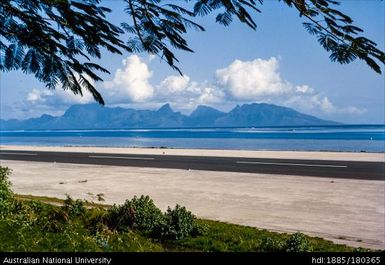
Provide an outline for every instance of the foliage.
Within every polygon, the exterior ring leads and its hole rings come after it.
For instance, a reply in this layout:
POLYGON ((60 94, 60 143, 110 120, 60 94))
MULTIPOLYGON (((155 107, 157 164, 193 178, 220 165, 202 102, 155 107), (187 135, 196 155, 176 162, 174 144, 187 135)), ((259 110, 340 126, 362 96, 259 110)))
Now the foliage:
POLYGON ((8 177, 11 172, 10 168, 0 166, 0 219, 4 218, 5 215, 8 214, 9 210, 13 203, 12 201, 13 197, 13 194, 11 190, 11 184, 8 179, 8 177))
POLYGON ((63 210, 67 213, 72 216, 80 216, 85 214, 86 210, 85 206, 83 201, 78 199, 77 200, 73 200, 68 194, 67 197, 64 201, 64 203, 63 210))
POLYGON ((285 242, 281 240, 274 239, 270 237, 266 237, 261 240, 261 243, 259 247, 259 250, 263 252, 281 252, 285 250, 285 242))
POLYGON ((281 0, 289 6, 296 8, 299 12, 300 16, 304 16, 309 21, 303 23, 304 27, 310 34, 315 35, 321 45, 326 51, 330 52, 330 60, 338 62, 342 64, 346 64, 351 62, 358 58, 362 60, 377 73, 381 74, 381 69, 376 61, 385 63, 385 53, 376 48, 376 43, 360 35, 363 30, 353 24, 353 19, 335 8, 340 2, 333 0, 281 0))
POLYGON ((120 49, 130 50, 120 39, 121 29, 107 21, 105 17, 109 9, 97 5, 98 0, 77 1, 59 0, 54 1, 38 0, 8 0, 0 2, 0 71, 6 71, 21 70, 25 73, 33 75, 40 81, 46 84, 46 88, 53 89, 60 84, 65 89, 70 89, 73 93, 82 95, 82 88, 87 89, 99 103, 103 103, 103 99, 89 79, 96 81, 102 80, 94 71, 109 72, 106 69, 92 62, 90 57, 101 58, 100 48, 104 48, 113 53, 121 53, 120 49))
POLYGON ((6 200, 12 196, 11 185, 11 184, 8 179, 8 177, 11 172, 11 171, 9 168, 0 166, 0 201, 6 200))
POLYGON ((194 215, 184 207, 179 206, 181 205, 176 205, 175 209, 168 208, 165 214, 165 221, 162 227, 161 232, 161 237, 163 238, 177 240, 182 239, 186 237, 199 235, 205 233, 206 227, 197 223, 194 215))
MULTIPOLYGON (((285 252, 288 240, 290 239, 290 235, 283 233, 277 233, 266 230, 214 221, 204 220, 198 220, 199 224, 207 226, 207 231, 202 235, 194 237, 188 237, 178 241, 175 245, 176 249, 182 251, 191 251, 234 252, 248 252, 252 251, 263 252, 285 252)), ((335 244, 330 241, 319 238, 307 237, 313 250, 319 252, 348 252, 357 251, 357 249, 343 245, 335 244)))
MULTIPOLYGON (((107 20, 106 16, 112 10, 99 5, 102 0, 57 0, 53 1, 41 0, 0 0, 0 71, 22 70, 25 74, 33 74, 37 79, 46 84, 46 88, 53 89, 59 85, 81 96, 84 88, 89 91, 97 102, 104 104, 103 98, 95 88, 92 81, 102 81, 99 72, 109 73, 107 69, 93 62, 101 57, 101 48, 113 53, 122 54, 122 51, 135 52, 146 52, 160 56, 174 69, 180 72, 174 50, 179 50, 192 52, 184 36, 189 29, 204 31, 203 27, 192 20, 197 16, 204 16, 215 13, 217 22, 225 26, 229 25, 235 18, 253 29, 257 27, 253 15, 261 11, 263 0, 190 0, 170 2, 163 0, 123 0, 126 5, 127 20, 122 22, 120 26, 114 25, 107 20)), ((360 58, 375 71, 381 73, 380 65, 385 63, 385 53, 376 48, 376 44, 361 34, 363 30, 355 25, 350 17, 337 9, 340 1, 332 0, 278 0, 290 7, 295 8, 301 16, 305 18, 304 26, 309 33, 315 35, 321 46, 330 53, 330 60, 345 64, 360 58)))
POLYGON ((102 218, 102 222, 106 224, 109 229, 119 231, 137 231, 154 238, 163 240, 168 239, 176 240, 191 236, 195 236, 204 233, 205 227, 198 224, 194 215, 184 207, 177 205, 174 209, 168 208, 167 212, 164 215, 159 208, 157 208, 152 199, 148 196, 142 196, 138 198, 136 196, 131 200, 127 200, 123 205, 113 205, 102 218))
POLYGON ((161 211, 156 207, 152 199, 148 196, 143 196, 139 197, 135 197, 131 200, 127 200, 124 204, 119 206, 115 205, 110 208, 105 216, 105 221, 108 227, 111 229, 119 231, 138 230, 148 234, 154 234, 159 228, 163 220, 163 215, 161 211))
POLYGON ((188 45, 187 41, 181 35, 187 33, 187 28, 192 28, 199 31, 204 31, 204 28, 188 18, 194 17, 195 13, 184 8, 180 5, 172 4, 159 5, 160 1, 148 1, 126 0, 127 6, 125 10, 132 20, 132 24, 122 23, 122 26, 125 31, 133 35, 128 41, 128 45, 133 51, 140 52, 145 51, 152 54, 160 54, 172 68, 180 72, 179 68, 174 63, 177 59, 169 46, 185 51, 192 52, 188 45))
POLYGON ((306 236, 303 234, 298 232, 290 236, 286 243, 286 247, 285 247, 287 252, 308 252, 312 251, 312 247, 306 236))

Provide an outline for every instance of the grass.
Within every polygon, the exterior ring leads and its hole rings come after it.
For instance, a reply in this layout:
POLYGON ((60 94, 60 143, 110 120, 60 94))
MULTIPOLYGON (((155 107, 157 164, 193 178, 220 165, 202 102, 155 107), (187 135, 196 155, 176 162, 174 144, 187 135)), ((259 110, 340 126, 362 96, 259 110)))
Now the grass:
MULTIPOLYGON (((69 223, 60 228, 48 232, 38 224, 27 226, 19 224, 17 220, 11 221, 0 220, 0 234, 0 251, 70 251, 132 251, 147 252, 152 251, 223 252, 278 251, 283 251, 282 247, 289 238, 291 234, 273 232, 263 229, 201 219, 196 221, 207 228, 204 234, 179 240, 160 240, 151 238, 137 231, 126 231, 122 232, 112 231, 106 231, 95 233, 87 227, 89 222, 96 216, 100 215, 108 205, 97 204, 90 202, 86 202, 86 214, 81 217, 76 217, 69 223)), ((39 218, 45 217, 63 207, 65 200, 43 196, 23 195, 14 195, 25 208, 38 202, 35 208, 39 208, 39 218)), ((351 247, 334 243, 330 241, 315 237, 306 237, 312 247, 312 251, 349 252, 359 250, 351 247)), ((29 216, 31 220, 37 217, 29 216)))
MULTIPOLYGON (((59 198, 54 197, 42 196, 19 194, 15 194, 14 197, 22 201, 37 201, 48 204, 57 205, 64 205, 64 200, 59 198)), ((97 203, 93 201, 84 201, 84 205, 88 207, 98 207, 107 208, 113 206, 107 204, 97 203)))
POLYGON ((86 201, 74 200, 69 197, 65 200, 43 196, 21 195, 13 194, 7 177, 10 171, 0 166, 0 252, 20 251, 33 252, 140 252, 157 252, 161 251, 176 252, 263 252, 292 251, 290 252, 317 251, 339 252, 368 251, 338 244, 316 237, 310 237, 300 233, 290 234, 273 232, 269 230, 195 218, 186 208, 178 206, 163 213, 158 209, 149 197, 134 198, 126 201, 123 205, 116 205, 112 206, 86 201))
MULTIPOLYGON (((198 220, 203 224, 207 225, 208 229, 206 234, 192 238, 187 238, 174 243, 173 247, 179 250, 186 251, 210 251, 229 252, 272 251, 284 251, 278 246, 283 244, 290 238, 291 234, 272 232, 267 230, 215 221, 205 220, 198 220), (267 244, 267 242, 272 242, 272 244, 267 244)), ((331 241, 316 237, 306 237, 312 247, 312 251, 319 252, 349 252, 357 250, 357 249, 344 245, 336 244, 331 241)))

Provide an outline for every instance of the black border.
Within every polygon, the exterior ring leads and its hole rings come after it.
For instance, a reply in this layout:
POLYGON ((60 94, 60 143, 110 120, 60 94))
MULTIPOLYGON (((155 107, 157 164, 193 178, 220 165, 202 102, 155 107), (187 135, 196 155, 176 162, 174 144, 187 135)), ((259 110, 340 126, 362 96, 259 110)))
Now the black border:
POLYGON ((209 253, 199 252, 194 253, 188 252, 171 252, 149 253, 133 253, 129 252, 125 253, 120 252, 106 253, 80 253, 26 252, 0 253, 0 264, 72 264, 105 264, 109 265, 130 264, 154 264, 158 263, 175 264, 192 264, 196 263, 223 264, 313 264, 324 264, 328 265, 339 264, 384 264, 385 257, 383 252, 364 252, 342 253, 248 253, 235 253, 213 252, 209 253), (56 258, 72 258, 72 263, 42 263, 43 257, 56 258), (5 258, 15 261, 14 258, 29 258, 40 258, 40 263, 25 263, 21 261, 9 263, 5 262, 5 258), (94 258, 99 259, 99 262, 93 263, 92 262, 78 263, 74 262, 76 257, 85 258, 94 258), (101 262, 111 258, 111 263, 101 262))

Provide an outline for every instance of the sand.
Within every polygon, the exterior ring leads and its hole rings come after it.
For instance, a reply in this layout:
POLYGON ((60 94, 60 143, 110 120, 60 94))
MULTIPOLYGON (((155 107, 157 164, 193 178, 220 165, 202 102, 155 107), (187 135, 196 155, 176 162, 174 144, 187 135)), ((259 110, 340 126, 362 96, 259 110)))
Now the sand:
MULTIPOLYGON (((66 193, 75 198, 95 200, 93 194, 104 193, 107 204, 120 203, 135 195, 148 194, 162 210, 177 203, 185 206, 199 217, 262 228, 282 232, 294 232, 299 231, 353 246, 385 249, 384 206, 384 181, 357 180, 258 174, 167 169, 104 166, 1 160, 0 165, 12 168, 13 172, 10 178, 16 193, 64 198, 66 193)), ((90 148, 30 148, 26 150, 55 150, 87 152, 91 151, 135 153, 149 152, 173 154, 206 155, 235 156, 252 155, 252 157, 275 155, 294 158, 305 157, 309 159, 316 155, 317 159, 382 160, 383 154, 340 153, 276 152, 227 151, 207 150, 186 150, 90 148)))

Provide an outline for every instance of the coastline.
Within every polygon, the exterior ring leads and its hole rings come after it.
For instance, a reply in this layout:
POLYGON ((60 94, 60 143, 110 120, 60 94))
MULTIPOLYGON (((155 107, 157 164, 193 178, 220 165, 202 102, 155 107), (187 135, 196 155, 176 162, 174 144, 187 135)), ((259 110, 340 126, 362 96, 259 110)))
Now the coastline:
POLYGON ((225 150, 217 149, 198 149, 176 148, 159 148, 127 147, 101 147, 79 146, 34 146, 12 145, 0 145, 0 150, 31 151, 64 152, 78 152, 97 153, 120 154, 155 155, 196 156, 221 157, 259 158, 295 159, 312 160, 324 160, 349 161, 385 162, 385 153, 357 152, 317 151, 262 151, 240 150, 233 150, 229 149, 225 150))

